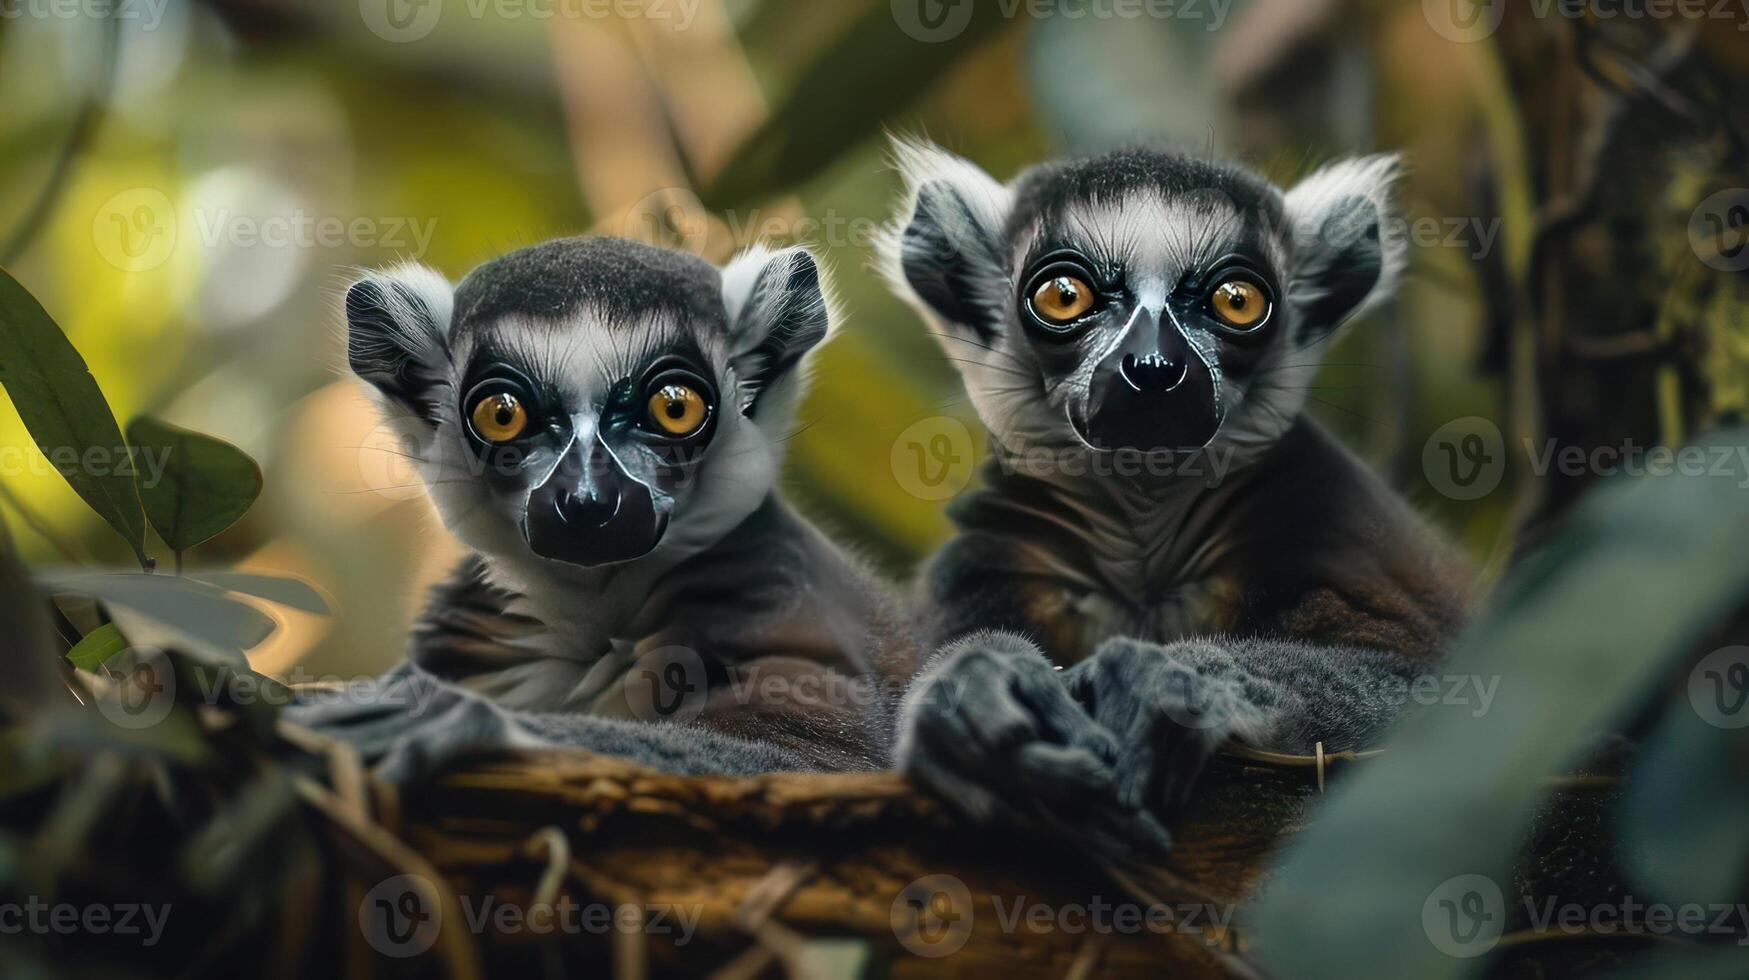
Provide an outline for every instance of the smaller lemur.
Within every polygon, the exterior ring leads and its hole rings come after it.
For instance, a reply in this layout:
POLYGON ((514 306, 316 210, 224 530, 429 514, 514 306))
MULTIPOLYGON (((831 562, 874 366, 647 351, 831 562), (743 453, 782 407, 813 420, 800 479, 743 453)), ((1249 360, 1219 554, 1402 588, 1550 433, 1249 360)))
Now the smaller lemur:
POLYGON ((873 769, 887 765, 891 706, 915 662, 905 620, 890 591, 788 506, 775 489, 783 442, 792 426, 809 355, 828 336, 833 320, 820 268, 807 249, 750 249, 721 270, 690 255, 609 237, 552 241, 487 262, 453 288, 434 270, 408 264, 362 278, 345 295, 348 361, 384 411, 410 432, 407 449, 444 525, 473 552, 432 598, 414 627, 408 664, 389 676, 396 688, 370 705, 306 707, 304 719, 382 754, 397 747, 389 768, 407 773, 439 764, 456 751, 515 744, 579 744, 683 772, 751 772, 778 769, 873 769), (415 719, 407 708, 438 698, 415 719))
POLYGON ((1434 668, 1466 614, 1467 569, 1396 494, 1301 411, 1323 351, 1339 327, 1389 294, 1406 259, 1402 240, 1384 234, 1396 161, 1383 156, 1336 164, 1285 193, 1251 171, 1146 147, 1038 165, 1004 186, 970 163, 932 146, 900 143, 897 157, 908 190, 901 217, 882 247, 883 272, 940 337, 992 439, 983 487, 958 499, 950 512, 960 531, 925 567, 921 585, 931 656, 905 710, 897 753, 903 770, 977 816, 1093 821, 1113 802, 1164 816, 1180 805, 1207 756, 1226 738, 1287 752, 1353 748, 1377 738, 1405 703, 1406 683, 1434 668))

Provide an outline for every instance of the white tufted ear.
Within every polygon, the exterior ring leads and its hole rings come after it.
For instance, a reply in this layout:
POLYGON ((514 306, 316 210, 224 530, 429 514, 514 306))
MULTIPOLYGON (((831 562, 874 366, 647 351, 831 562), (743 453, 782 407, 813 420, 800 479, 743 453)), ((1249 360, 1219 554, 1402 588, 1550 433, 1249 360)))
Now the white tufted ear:
POLYGON ((1010 296, 1002 245, 1004 225, 1012 204, 1012 192, 975 165, 931 143, 894 138, 893 156, 905 186, 897 219, 886 230, 876 247, 881 272, 897 293, 942 327, 988 338, 1000 328, 1010 296))
POLYGON ((1302 344, 1315 344, 1331 336, 1339 327, 1393 295, 1407 262, 1407 242, 1393 230, 1393 187, 1403 168, 1397 155, 1378 155, 1342 161, 1321 169, 1295 186, 1285 197, 1293 268, 1287 301, 1296 311, 1302 344))

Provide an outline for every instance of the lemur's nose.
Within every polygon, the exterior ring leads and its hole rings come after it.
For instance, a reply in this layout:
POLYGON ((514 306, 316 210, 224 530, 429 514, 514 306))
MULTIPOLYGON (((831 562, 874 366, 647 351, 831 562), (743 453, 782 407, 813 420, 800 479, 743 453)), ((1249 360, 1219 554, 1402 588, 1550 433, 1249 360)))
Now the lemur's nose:
POLYGON ((576 479, 576 485, 559 489, 554 498, 554 506, 564 523, 573 527, 593 528, 602 526, 614 517, 621 503, 619 483, 615 478, 611 457, 598 439, 590 448, 588 455, 579 466, 576 457, 571 457, 561 467, 561 473, 576 479))
POLYGON ((1125 381, 1137 391, 1145 393, 1163 393, 1172 391, 1185 381, 1188 373, 1188 362, 1156 352, 1143 355, 1126 354, 1120 363, 1119 370, 1125 381))
POLYGON ((556 495, 555 506, 560 517, 567 525, 589 528, 600 527, 612 519, 617 512, 620 504, 620 493, 618 487, 611 484, 576 492, 563 490, 556 495))

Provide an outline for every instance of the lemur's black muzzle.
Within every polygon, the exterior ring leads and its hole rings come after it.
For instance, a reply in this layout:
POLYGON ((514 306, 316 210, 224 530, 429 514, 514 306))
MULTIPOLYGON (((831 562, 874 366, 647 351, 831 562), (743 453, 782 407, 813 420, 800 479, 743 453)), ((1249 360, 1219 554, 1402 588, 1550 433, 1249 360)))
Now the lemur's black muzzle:
POLYGON ((1209 444, 1220 425, 1221 411, 1214 376, 1168 311, 1157 312, 1144 308, 1134 311, 1122 342, 1103 359, 1094 372, 1086 437, 1097 449, 1193 452, 1209 444))
POLYGON ((593 566, 631 560, 649 553, 662 538, 668 520, 649 485, 631 476, 598 433, 587 443, 575 441, 549 477, 529 497, 524 533, 532 551, 545 558, 583 566, 593 566))

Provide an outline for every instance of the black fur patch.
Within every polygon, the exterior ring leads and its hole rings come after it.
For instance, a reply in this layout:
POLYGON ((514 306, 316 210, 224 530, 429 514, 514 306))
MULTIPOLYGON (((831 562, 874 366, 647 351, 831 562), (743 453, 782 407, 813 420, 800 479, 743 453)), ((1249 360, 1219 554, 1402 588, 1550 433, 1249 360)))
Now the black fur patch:
POLYGON ((692 255, 612 237, 564 238, 522 249, 485 263, 467 276, 456 292, 455 321, 457 332, 486 328, 508 314, 555 320, 565 318, 585 304, 599 310, 611 326, 632 326, 653 313, 668 313, 686 323, 725 333, 727 328, 720 273, 714 266, 692 255))

